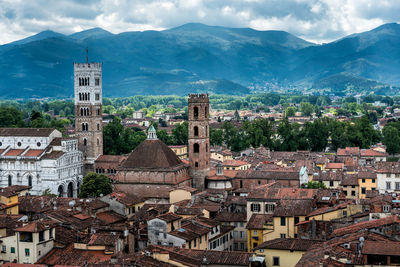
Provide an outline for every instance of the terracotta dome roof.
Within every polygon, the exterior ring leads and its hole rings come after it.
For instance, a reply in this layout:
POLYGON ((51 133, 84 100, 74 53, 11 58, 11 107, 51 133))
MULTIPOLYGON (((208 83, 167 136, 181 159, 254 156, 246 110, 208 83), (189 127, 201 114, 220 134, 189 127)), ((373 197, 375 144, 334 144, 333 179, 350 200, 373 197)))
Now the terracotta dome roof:
POLYGON ((184 165, 177 155, 165 144, 161 141, 157 139, 153 140, 146 139, 138 146, 133 150, 125 161, 122 165, 123 168, 135 169, 138 168, 157 169, 172 168, 177 166, 184 165))

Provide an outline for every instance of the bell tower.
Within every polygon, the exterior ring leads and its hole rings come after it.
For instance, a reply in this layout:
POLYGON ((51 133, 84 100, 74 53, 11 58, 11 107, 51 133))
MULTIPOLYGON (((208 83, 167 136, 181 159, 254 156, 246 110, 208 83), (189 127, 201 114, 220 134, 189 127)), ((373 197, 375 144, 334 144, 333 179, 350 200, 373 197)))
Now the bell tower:
POLYGON ((83 153, 85 169, 85 174, 89 171, 93 171, 94 162, 99 156, 103 154, 102 111, 102 63, 88 63, 74 63, 74 82, 75 104, 75 134, 78 139, 78 144, 79 148, 83 153))
POLYGON ((188 103, 188 129, 189 157, 190 173, 193 180, 193 187, 199 190, 203 190, 205 186, 205 179, 209 174, 210 155, 209 140, 209 98, 208 94, 189 94, 188 103))

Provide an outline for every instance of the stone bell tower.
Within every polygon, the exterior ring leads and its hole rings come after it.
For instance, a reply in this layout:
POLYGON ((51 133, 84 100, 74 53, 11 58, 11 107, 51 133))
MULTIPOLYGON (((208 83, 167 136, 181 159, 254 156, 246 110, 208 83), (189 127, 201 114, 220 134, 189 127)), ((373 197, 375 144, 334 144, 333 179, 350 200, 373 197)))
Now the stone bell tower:
POLYGON ((189 94, 188 103, 188 118, 189 122, 188 127, 189 134, 188 138, 189 148, 189 157, 190 173, 193 180, 193 186, 199 190, 203 190, 205 186, 205 179, 209 174, 210 166, 209 168, 210 160, 209 133, 209 98, 208 94, 189 94))
POLYGON ((102 111, 102 63, 88 63, 74 63, 74 81, 75 103, 75 134, 78 139, 78 144, 79 148, 83 153, 85 170, 85 174, 89 171, 93 171, 94 162, 99 156, 103 154, 102 111))

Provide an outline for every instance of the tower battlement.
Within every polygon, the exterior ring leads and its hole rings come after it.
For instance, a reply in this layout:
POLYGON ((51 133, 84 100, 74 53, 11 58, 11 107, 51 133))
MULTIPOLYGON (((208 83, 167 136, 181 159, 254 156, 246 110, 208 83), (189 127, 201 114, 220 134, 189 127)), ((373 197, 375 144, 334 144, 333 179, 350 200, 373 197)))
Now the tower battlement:
POLYGON ((188 101, 188 103, 208 103, 209 101, 209 94, 189 94, 188 101))
POLYGON ((90 63, 74 63, 74 69, 77 70, 92 69, 96 69, 101 70, 102 66, 102 63, 92 62, 90 63))

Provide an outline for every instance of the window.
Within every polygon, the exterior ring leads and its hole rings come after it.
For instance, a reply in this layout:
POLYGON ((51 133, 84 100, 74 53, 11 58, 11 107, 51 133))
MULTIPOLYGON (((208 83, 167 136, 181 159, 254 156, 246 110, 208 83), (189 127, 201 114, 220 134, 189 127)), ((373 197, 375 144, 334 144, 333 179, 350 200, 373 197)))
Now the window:
POLYGON ((42 232, 39 232, 39 242, 45 241, 44 240, 44 231, 40 231, 42 232))
POLYGON ((362 183, 365 183, 365 179, 362 179, 362 183))
POLYGON ((234 231, 234 234, 233 235, 236 240, 238 237, 238 231, 234 231))
POLYGON ((332 181, 330 181, 330 187, 333 187, 334 186, 334 182, 332 181))
POLYGON ((30 174, 28 177, 28 186, 31 186, 32 188, 32 177, 30 174))
POLYGON ((352 188, 355 188, 355 185, 352 185, 352 188))
POLYGON ((275 205, 273 204, 266 204, 266 205, 265 209, 267 213, 273 213, 274 211, 275 205))
POLYGON ((250 205, 251 211, 254 212, 260 212, 261 208, 261 205, 257 203, 254 203, 250 205))
POLYGON ((49 232, 49 239, 52 239, 53 237, 53 229, 50 229, 49 232))
POLYGON ((244 250, 245 248, 245 244, 244 243, 240 243, 240 250, 244 250))
POLYGON ((351 191, 351 195, 354 196, 356 195, 356 192, 355 191, 351 191))
POLYGON ((242 240, 245 236, 245 232, 244 231, 240 231, 240 237, 242 240))
POLYGON ((196 144, 193 144, 193 149, 194 153, 199 153, 199 147, 200 147, 198 143, 194 143, 196 144))
POLYGON ((253 233, 254 236, 258 235, 257 234, 257 230, 254 230, 253 233))
POLYGON ((8 175, 8 186, 12 186, 12 176, 10 175, 8 175))
POLYGON ((37 146, 40 147, 41 145, 41 143, 39 142, 37 142, 37 146))
POLYGON ((285 217, 281 217, 280 220, 280 224, 281 226, 285 226, 286 224, 286 218, 285 217))
POLYGON ((370 180, 373 182, 371 183, 375 183, 375 179, 370 180))
POLYGON ((87 146, 87 139, 85 137, 83 140, 84 146, 87 146))
POLYGON ((273 258, 273 266, 280 266, 280 258, 275 256, 273 258))
POLYGON ((388 205, 384 205, 383 208, 383 212, 389 212, 390 210, 390 206, 388 205))
POLYGON ((30 256, 30 250, 27 248, 25 248, 25 256, 28 257, 30 256))
POLYGON ((101 130, 100 129, 100 125, 101 124, 97 123, 97 131, 101 130))
POLYGON ((343 216, 346 217, 347 217, 347 211, 345 210, 343 210, 343 216))
POLYGON ((195 166, 197 169, 198 165, 198 162, 195 162, 195 166))
POLYGON ((194 107, 193 110, 193 112, 194 118, 198 118, 198 113, 199 115, 198 111, 198 107, 194 107))
POLYGON ((361 189, 361 194, 366 194, 366 189, 367 188, 363 187, 361 189))
POLYGON ((18 142, 17 145, 19 147, 22 145, 21 142, 18 142))
POLYGON ((295 217, 294 220, 295 225, 296 224, 299 223, 299 217, 295 217))
POLYGON ((6 251, 6 246, 4 245, 2 245, 2 252, 5 253, 6 251))
POLYGON ((243 182, 244 181, 240 180, 240 188, 243 188, 243 182))
POLYGON ((15 253, 15 247, 11 247, 11 253, 15 253))
POLYGON ((396 182, 395 184, 395 188, 396 190, 400 190, 400 182, 396 182))
POLYGON ((205 118, 209 117, 208 116, 208 108, 206 105, 205 110, 205 118))
POLYGON ((198 136, 199 134, 199 130, 197 126, 195 126, 193 130, 194 130, 194 136, 198 136))
MULTIPOLYGON (((100 79, 99 78, 95 78, 95 86, 99 86, 100 84, 100 79)), ((98 99, 97 98, 97 100, 98 100, 98 99)))
POLYGON ((386 189, 389 190, 391 189, 391 182, 386 182, 386 189))
POLYGON ((286 234, 280 234, 280 238, 286 238, 286 234))

